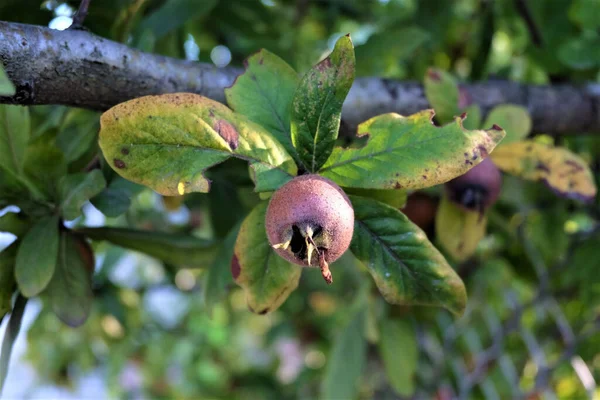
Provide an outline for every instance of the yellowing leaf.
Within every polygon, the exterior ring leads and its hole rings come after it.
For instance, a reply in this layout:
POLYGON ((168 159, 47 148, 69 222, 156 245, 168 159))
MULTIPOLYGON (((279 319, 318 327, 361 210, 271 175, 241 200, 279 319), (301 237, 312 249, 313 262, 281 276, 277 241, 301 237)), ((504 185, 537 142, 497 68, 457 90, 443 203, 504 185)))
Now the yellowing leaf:
POLYGON ((595 197, 597 190, 592 173, 586 163, 578 156, 565 148, 553 146, 532 141, 520 141, 501 146, 492 154, 492 160, 503 171, 528 180, 542 181, 560 196, 583 201, 590 201, 595 197))
POLYGON ((435 224, 436 230, 436 238, 445 251, 455 260, 461 262, 469 258, 475 251, 479 242, 485 235, 487 223, 487 215, 482 215, 476 211, 466 211, 450 201, 445 194, 442 198, 437 211, 435 224))
POLYGON ((434 126, 431 121, 434 114, 430 109, 407 117, 392 113, 377 116, 362 123, 358 128, 358 136, 369 135, 369 141, 361 148, 336 148, 318 174, 333 180, 341 187, 380 189, 419 189, 444 183, 465 173, 484 159, 495 147, 505 135, 504 131, 497 127, 487 130, 467 130, 463 128, 461 118, 457 117, 453 122, 441 127, 434 126))
POLYGON ((279 142, 264 128, 233 112, 224 105, 201 96, 187 93, 143 97, 119 104, 103 114, 101 118, 100 146, 109 164, 124 178, 146 185, 161 194, 171 196, 194 192, 208 192, 210 183, 204 176, 204 170, 235 156, 248 162, 252 168, 257 191, 273 190, 296 173, 295 163, 279 142))

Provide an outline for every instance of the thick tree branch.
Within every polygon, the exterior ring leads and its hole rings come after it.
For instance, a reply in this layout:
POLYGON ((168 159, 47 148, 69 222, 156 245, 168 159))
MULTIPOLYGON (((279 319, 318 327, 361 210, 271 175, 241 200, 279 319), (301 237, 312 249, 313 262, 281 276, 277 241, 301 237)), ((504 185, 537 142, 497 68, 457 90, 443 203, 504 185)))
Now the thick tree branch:
MULTIPOLYGON (((170 92, 194 92, 221 102, 225 101, 223 89, 231 85, 242 69, 234 68, 218 68, 208 64, 186 61, 145 53, 80 30, 55 31, 44 27, 4 22, 0 22, 0 58, 9 76, 17 87, 16 96, 0 98, 0 102, 26 105, 47 104, 59 104, 101 110, 135 97, 170 92)), ((482 107, 484 114, 496 105, 504 103, 520 104, 527 107, 533 118, 534 132, 561 134, 588 132, 600 133, 600 85, 595 84, 579 87, 569 85, 533 86, 504 81, 489 81, 466 85, 461 88, 466 96, 482 107)), ((377 78, 359 78, 355 82, 344 105, 343 118, 347 126, 354 127, 360 122, 380 113, 393 112, 407 115, 429 107, 421 85, 413 82, 400 82, 377 78)))

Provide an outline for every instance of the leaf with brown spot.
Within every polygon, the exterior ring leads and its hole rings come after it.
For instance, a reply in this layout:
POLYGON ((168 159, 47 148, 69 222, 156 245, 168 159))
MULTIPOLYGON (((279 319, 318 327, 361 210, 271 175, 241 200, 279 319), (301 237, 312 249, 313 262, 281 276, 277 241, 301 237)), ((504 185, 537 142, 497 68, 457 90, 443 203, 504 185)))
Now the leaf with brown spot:
POLYGON ((355 213, 355 222, 354 235, 349 249, 365 266, 372 276, 379 290, 388 303, 404 305, 423 305, 443 307, 456 314, 462 314, 466 305, 467 297, 464 283, 441 254, 427 238, 425 233, 398 210, 375 200, 354 196, 350 196, 355 213))
POLYGON ((361 148, 336 148, 319 173, 344 187, 382 189, 419 189, 444 183, 463 174, 483 160, 491 152, 504 136, 504 132, 498 129, 482 130, 467 130, 463 128, 461 118, 456 116, 455 121, 439 128, 432 124, 433 110, 426 110, 407 117, 392 113, 377 116, 359 125, 358 130, 359 136, 370 135, 366 145, 361 148))
POLYGON ((481 239, 485 236, 487 223, 487 214, 482 214, 476 211, 466 211, 451 202, 446 195, 443 195, 436 214, 436 237, 443 249, 456 261, 461 262, 466 260, 473 255, 481 239))
POLYGON ((243 288, 246 295, 248 306, 254 313, 263 314, 276 310, 287 298, 292 291, 296 289, 301 273, 301 267, 290 263, 277 255, 270 245, 268 241, 265 229, 265 218, 268 202, 262 202, 253 209, 243 222, 235 244, 232 273, 237 272, 236 283, 243 288))
POLYGON ((354 81, 355 69, 355 60, 353 44, 349 36, 342 36, 336 43, 332 53, 326 58, 307 72, 301 81, 294 95, 291 112, 291 134, 292 142, 305 169, 315 173, 327 160, 333 149, 338 135, 341 118, 342 105, 354 81))
POLYGON ((266 191, 275 189, 297 173, 294 161, 279 142, 264 128, 233 112, 222 104, 198 95, 186 93, 176 93, 157 96, 147 96, 121 103, 104 113, 101 118, 100 146, 107 160, 113 160, 112 167, 124 178, 147 186, 161 194, 169 196, 180 195, 191 192, 208 192, 210 184, 203 174, 206 169, 235 156, 248 162, 252 169, 257 191, 266 191))
POLYGON ((492 160, 504 172, 532 181, 542 181, 560 196, 587 202, 592 200, 596 195, 597 190, 592 173, 585 161, 568 149, 528 140, 510 143, 499 147, 492 155, 492 160))

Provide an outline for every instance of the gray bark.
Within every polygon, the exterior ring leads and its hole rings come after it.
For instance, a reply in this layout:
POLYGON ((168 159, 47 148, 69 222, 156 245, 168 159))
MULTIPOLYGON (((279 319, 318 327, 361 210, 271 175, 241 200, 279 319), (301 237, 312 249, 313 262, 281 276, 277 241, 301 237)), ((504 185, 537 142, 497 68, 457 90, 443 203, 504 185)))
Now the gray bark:
MULTIPOLYGON (((8 75, 17 87, 16 96, 0 98, 0 102, 27 105, 58 104, 98 110, 104 110, 129 99, 145 95, 175 92, 190 92, 197 93, 221 102, 225 102, 223 89, 232 84, 241 69, 232 67, 220 68, 205 63, 191 62, 145 53, 81 30, 56 31, 48 28, 0 21, 0 58, 8 75)), ((600 133, 600 84, 591 84, 580 86, 567 85, 535 86, 505 81, 487 81, 462 86, 465 95, 482 108, 484 115, 497 104, 510 103, 525 106, 533 117, 533 132, 551 134, 600 133)), ((403 82, 377 78, 357 78, 343 107, 343 118, 346 126, 353 128, 360 122, 378 114, 392 112, 407 115, 430 107, 420 84, 413 82, 403 82)))

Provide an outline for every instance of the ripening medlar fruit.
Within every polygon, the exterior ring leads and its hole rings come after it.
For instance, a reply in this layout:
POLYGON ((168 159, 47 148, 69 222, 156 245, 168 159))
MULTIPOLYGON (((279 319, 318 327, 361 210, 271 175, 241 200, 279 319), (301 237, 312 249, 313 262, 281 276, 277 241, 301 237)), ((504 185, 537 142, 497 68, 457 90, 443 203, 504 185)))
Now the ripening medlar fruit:
POLYGON ((302 266, 319 267, 327 284, 333 283, 328 264, 338 259, 348 248, 353 235, 354 221, 354 212, 350 201, 340 187, 330 180, 314 174, 309 174, 297 177, 288 182, 275 192, 270 200, 266 214, 266 231, 270 244, 280 256, 289 261, 302 266))
POLYGON ((495 203, 500 193, 502 182, 502 178, 501 173, 491 159, 487 158, 466 173, 446 183, 445 186, 449 199, 467 211, 478 211, 482 213, 488 208, 495 203))

